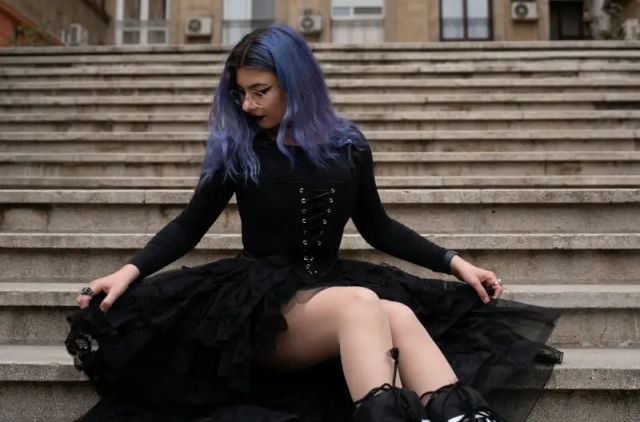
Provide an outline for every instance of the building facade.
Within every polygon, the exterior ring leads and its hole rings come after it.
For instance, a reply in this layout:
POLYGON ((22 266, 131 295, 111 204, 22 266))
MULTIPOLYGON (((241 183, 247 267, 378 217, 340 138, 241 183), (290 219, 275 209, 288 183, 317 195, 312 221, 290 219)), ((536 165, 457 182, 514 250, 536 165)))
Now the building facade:
POLYGON ((251 30, 277 21, 286 23, 298 29, 309 41, 343 43, 465 41, 527 41, 593 39, 613 37, 608 32, 617 21, 624 29, 625 38, 639 38, 640 0, 50 0, 44 6, 40 0, 0 0, 0 45, 37 44, 38 34, 41 44, 139 45, 188 44, 233 44, 251 30))

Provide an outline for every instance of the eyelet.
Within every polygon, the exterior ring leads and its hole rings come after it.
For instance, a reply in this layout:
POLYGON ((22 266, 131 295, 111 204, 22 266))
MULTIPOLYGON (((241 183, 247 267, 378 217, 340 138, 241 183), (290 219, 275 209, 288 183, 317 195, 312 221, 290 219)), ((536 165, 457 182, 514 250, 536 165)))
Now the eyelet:
POLYGON ((302 214, 306 214, 307 210, 308 209, 302 209, 301 212, 302 214))
POLYGON ((327 208, 326 212, 329 214, 333 211, 332 210, 331 208, 327 208))
POLYGON ((308 259, 312 262, 314 261, 314 257, 312 256, 308 259))
POLYGON ((323 219, 322 222, 323 225, 326 225, 327 224, 327 220, 325 219, 323 219))
POLYGON ((301 201, 300 202, 304 204, 306 203, 306 199, 305 198, 301 198, 301 201))
POLYGON ((318 240, 316 244, 319 246, 322 244, 320 240, 318 240))
POLYGON ((302 187, 300 188, 299 189, 299 193, 302 193, 300 194, 304 193, 304 188, 302 187))
POLYGON ((306 218, 302 218, 304 219, 301 219, 302 224, 306 224, 307 223, 307 219, 306 218))
POLYGON ((305 267, 306 268, 308 269, 312 266, 310 264, 306 264, 305 267))
POLYGON ((307 241, 306 239, 302 241, 302 244, 306 246, 307 244, 308 246, 308 239, 307 241))
POLYGON ((309 260, 309 257, 308 256, 304 256, 303 258, 305 261, 309 260))
POLYGON ((330 192, 331 190, 331 193, 335 193, 336 192, 335 188, 331 188, 330 192))
POLYGON ((329 198, 329 203, 333 203, 334 202, 333 198, 329 198))

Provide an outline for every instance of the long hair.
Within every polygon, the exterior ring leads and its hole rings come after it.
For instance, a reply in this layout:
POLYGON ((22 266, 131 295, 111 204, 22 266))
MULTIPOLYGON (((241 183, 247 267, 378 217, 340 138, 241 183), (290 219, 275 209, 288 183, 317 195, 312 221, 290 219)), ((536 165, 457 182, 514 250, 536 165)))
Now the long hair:
POLYGON ((337 156, 336 148, 348 142, 361 147, 366 141, 353 123, 338 116, 332 104, 322 71, 307 43, 297 32, 287 25, 276 23, 267 28, 258 29, 244 36, 228 56, 214 96, 209 118, 209 133, 201 180, 206 181, 218 170, 223 169, 225 178, 251 180, 256 182, 260 171, 258 160, 252 148, 254 136, 260 129, 231 98, 230 90, 236 89, 236 71, 242 66, 273 72, 286 96, 286 110, 280 123, 276 142, 279 149, 294 163, 292 155, 284 145, 287 131, 304 150, 311 161, 316 165, 322 167, 337 156))

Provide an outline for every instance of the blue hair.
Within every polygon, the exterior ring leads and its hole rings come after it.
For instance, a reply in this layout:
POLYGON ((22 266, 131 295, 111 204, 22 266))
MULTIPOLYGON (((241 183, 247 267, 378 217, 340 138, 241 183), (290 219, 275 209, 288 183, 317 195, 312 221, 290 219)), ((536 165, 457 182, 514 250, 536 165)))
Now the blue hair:
POLYGON ((209 118, 209 133, 201 180, 206 181, 217 171, 223 169, 225 178, 251 180, 257 183, 260 166, 252 147, 254 137, 259 128, 232 99, 229 91, 236 89, 236 72, 241 67, 250 67, 274 73, 286 95, 286 110, 280 123, 276 142, 279 149, 294 165, 294 158, 284 145, 286 134, 288 130, 296 143, 303 148, 310 160, 317 166, 323 167, 338 156, 336 149, 350 142, 357 147, 363 147, 366 142, 362 134, 353 123, 338 116, 332 104, 322 71, 307 43, 297 32, 287 25, 276 23, 267 28, 258 29, 244 36, 229 54, 214 96, 209 118))

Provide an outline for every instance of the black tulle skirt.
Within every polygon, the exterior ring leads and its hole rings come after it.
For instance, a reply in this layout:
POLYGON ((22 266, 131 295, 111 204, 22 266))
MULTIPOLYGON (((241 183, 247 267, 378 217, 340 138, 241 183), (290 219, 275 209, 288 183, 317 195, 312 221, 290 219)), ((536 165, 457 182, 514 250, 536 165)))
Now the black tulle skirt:
POLYGON ((354 409, 341 369, 339 357, 303 370, 274 371, 265 368, 256 362, 275 350, 275 336, 287 326, 280 309, 300 292, 335 286, 361 286, 372 290, 381 298, 401 302, 412 309, 446 356, 460 380, 482 392, 507 419, 516 422, 525 419, 548 378, 557 354, 545 344, 559 315, 557 310, 505 300, 493 300, 485 306, 471 288, 463 283, 417 277, 392 266, 340 259, 324 277, 313 278, 284 255, 257 259, 242 255, 195 267, 170 270, 133 282, 105 314, 98 307, 105 293, 94 295, 89 306, 66 317, 71 327, 65 343, 76 367, 87 374, 101 399, 79 421, 190 421, 207 422, 240 421, 280 422, 289 421, 348 421, 354 409), (527 394, 506 400, 497 398, 497 391, 519 377, 527 379, 527 394))

